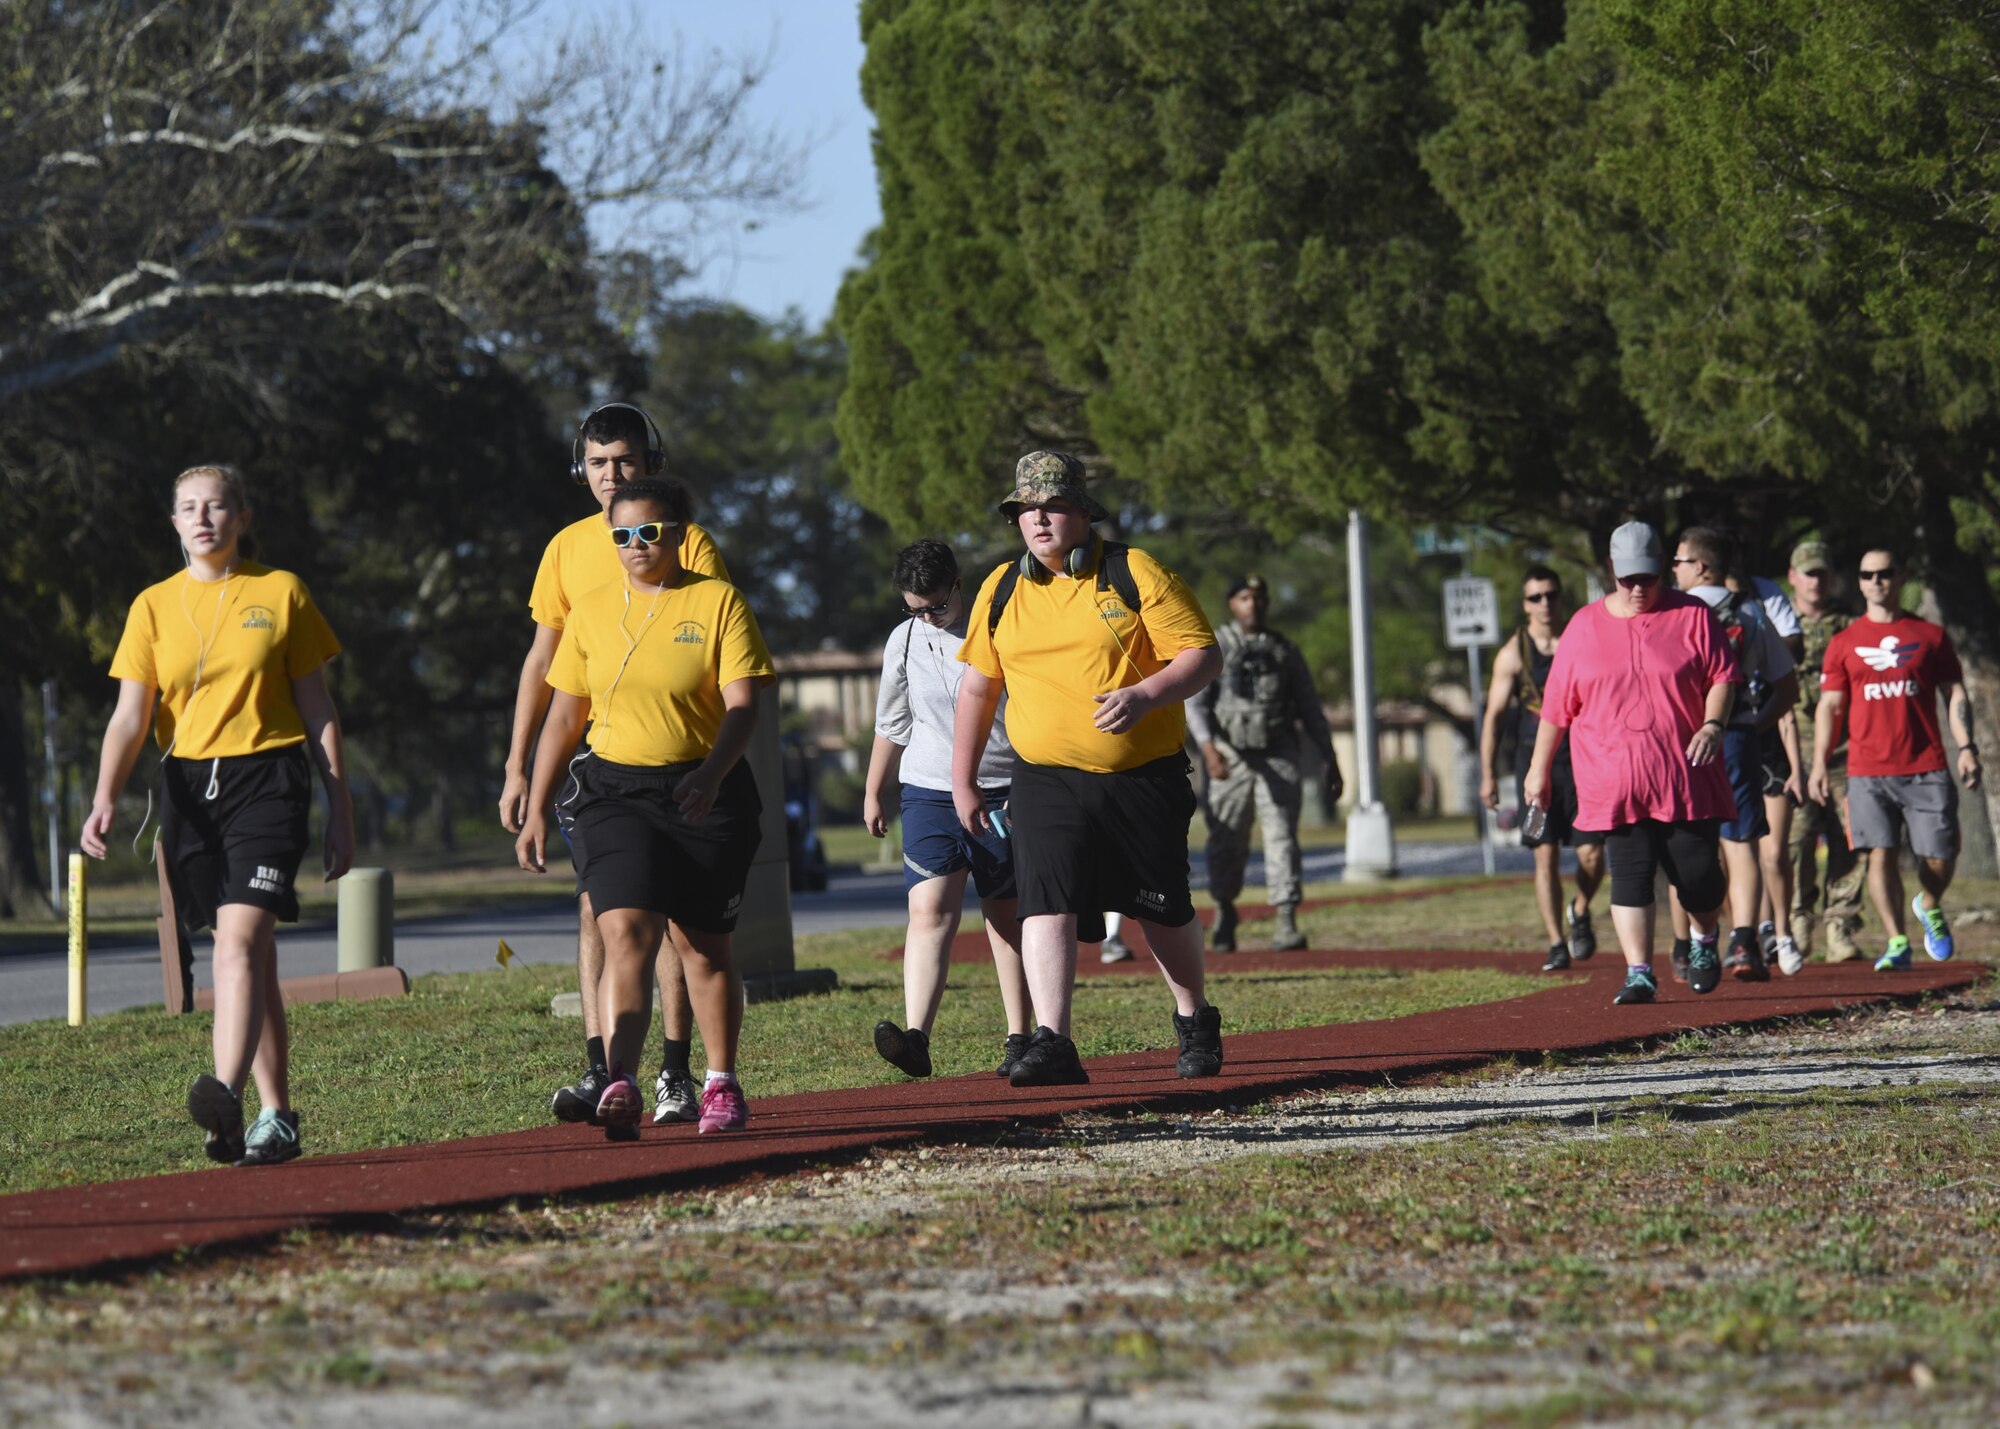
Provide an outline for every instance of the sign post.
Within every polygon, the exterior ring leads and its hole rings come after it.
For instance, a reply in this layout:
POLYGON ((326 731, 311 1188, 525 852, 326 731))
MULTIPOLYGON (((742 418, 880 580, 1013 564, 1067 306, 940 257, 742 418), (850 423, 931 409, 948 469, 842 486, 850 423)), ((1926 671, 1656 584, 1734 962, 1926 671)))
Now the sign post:
MULTIPOLYGON (((1447 646, 1467 650, 1475 749, 1486 702, 1482 678, 1481 646, 1499 643, 1499 618, 1496 591, 1491 579, 1467 577, 1444 581, 1443 594, 1447 646)), ((1490 876, 1496 871, 1494 856, 1486 825, 1485 808, 1475 788, 1472 804, 1484 871, 1490 876)))
POLYGON ((83 853, 72 853, 68 858, 68 1026, 81 1027, 87 1019, 87 900, 86 867, 83 853))

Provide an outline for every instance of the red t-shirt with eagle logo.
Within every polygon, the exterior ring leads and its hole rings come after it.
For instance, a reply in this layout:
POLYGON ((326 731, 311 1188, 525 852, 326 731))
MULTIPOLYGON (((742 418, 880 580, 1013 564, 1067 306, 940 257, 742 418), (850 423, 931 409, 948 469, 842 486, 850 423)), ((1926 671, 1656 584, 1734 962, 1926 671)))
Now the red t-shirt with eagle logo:
POLYGON ((1886 624, 1861 617, 1831 639, 1823 661, 1822 690, 1844 693, 1849 742, 1848 775, 1870 777, 1915 775, 1945 770, 1947 763, 1937 707, 1938 689, 1963 680, 1962 668, 1948 634, 1938 625, 1905 614, 1886 624))

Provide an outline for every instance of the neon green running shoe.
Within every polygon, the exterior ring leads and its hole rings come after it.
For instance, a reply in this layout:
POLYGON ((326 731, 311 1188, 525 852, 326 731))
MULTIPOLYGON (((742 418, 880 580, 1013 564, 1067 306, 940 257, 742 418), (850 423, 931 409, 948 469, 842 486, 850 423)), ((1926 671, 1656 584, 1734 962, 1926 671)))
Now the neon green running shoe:
POLYGON ((1912 898, 1911 908, 1921 922, 1924 930, 1924 944, 1927 955, 1934 961, 1950 960, 1956 951, 1949 925, 1940 907, 1923 907, 1923 896, 1920 892, 1912 898))
POLYGON ((1885 952, 1874 964, 1875 971, 1881 972, 1908 970, 1911 966, 1911 951, 1908 937, 1898 936, 1891 939, 1885 952))

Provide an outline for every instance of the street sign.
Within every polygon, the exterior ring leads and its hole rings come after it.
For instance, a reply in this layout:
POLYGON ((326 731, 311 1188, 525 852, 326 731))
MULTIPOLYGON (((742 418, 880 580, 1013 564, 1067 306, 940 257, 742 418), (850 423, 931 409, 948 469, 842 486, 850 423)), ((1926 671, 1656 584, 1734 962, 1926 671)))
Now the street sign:
POLYGON ((1497 644, 1499 640, 1499 610, 1493 581, 1483 578, 1449 579, 1443 583, 1446 642, 1449 647, 1463 649, 1497 644))

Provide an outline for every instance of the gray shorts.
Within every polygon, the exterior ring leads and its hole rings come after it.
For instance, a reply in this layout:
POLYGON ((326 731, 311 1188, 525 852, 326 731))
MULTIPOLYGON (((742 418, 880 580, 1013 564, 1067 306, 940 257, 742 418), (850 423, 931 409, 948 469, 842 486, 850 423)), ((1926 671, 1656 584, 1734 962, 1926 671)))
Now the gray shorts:
POLYGON ((1903 776, 1850 776, 1847 782, 1847 808, 1851 845, 1855 849, 1897 847, 1901 829, 1907 828, 1913 853, 1928 859, 1953 859, 1959 853, 1958 787, 1949 769, 1922 774, 1903 776))

